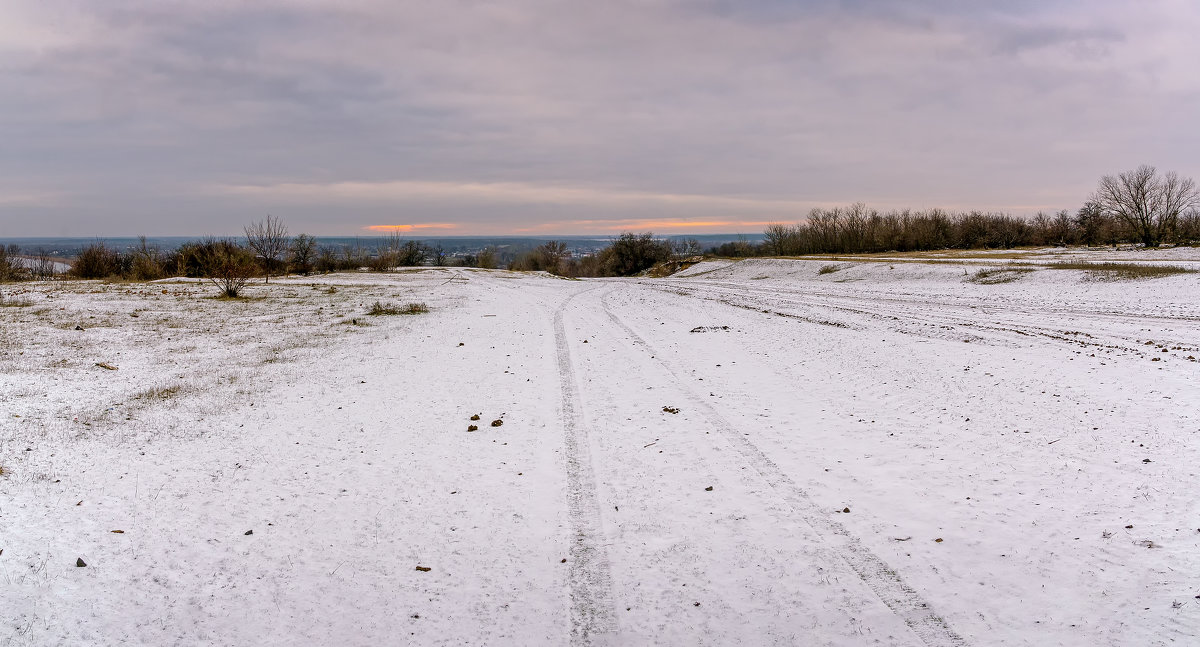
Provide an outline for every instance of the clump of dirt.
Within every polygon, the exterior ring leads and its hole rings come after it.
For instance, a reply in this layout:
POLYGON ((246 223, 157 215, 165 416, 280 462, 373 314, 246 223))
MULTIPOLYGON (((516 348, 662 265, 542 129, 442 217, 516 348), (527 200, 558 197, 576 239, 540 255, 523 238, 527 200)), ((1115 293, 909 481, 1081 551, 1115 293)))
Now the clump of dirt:
POLYGON ((729 331, 730 327, 726 325, 720 326, 698 326, 688 331, 691 333, 717 332, 722 331, 729 331))

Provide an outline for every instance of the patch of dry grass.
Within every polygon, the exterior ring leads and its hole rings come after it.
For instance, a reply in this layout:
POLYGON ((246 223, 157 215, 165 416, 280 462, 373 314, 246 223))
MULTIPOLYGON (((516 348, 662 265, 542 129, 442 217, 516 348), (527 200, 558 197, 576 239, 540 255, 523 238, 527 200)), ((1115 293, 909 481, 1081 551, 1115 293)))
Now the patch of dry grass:
POLYGON ((6 297, 2 294, 0 294, 0 307, 25 307, 33 305, 33 301, 25 297, 6 297))
POLYGON ((1094 277, 1103 280, 1127 280, 1159 278, 1179 274, 1196 273, 1197 270, 1175 265, 1128 263, 1076 262, 1059 262, 1044 265, 1047 269, 1064 270, 1075 270, 1086 271, 1094 277))
POLYGON ((160 400, 167 400, 177 396, 184 391, 183 385, 173 385, 152 387, 138 392, 132 395, 130 399, 151 401, 160 400))
POLYGON ((983 269, 978 271, 967 280, 972 283, 988 285, 1000 284, 1013 282, 1019 279, 1024 275, 1034 271, 1034 268, 1024 267, 1006 267, 1002 268, 995 268, 983 269))
POLYGON ((367 313, 372 316, 395 315, 411 315, 428 313, 429 309, 427 305, 419 302, 412 302, 408 303, 403 306, 397 306, 393 304, 376 301, 367 313))

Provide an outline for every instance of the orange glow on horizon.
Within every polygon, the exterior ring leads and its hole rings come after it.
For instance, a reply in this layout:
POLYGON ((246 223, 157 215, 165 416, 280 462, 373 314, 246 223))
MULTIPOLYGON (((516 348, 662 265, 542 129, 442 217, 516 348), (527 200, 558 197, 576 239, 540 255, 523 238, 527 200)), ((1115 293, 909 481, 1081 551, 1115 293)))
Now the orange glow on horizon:
POLYGON ((432 229, 438 230, 441 229, 457 229, 459 225, 452 223, 421 223, 417 224, 377 225, 369 225, 363 228, 370 231, 383 232, 409 232, 417 230, 432 229))
POLYGON ((740 221, 736 220, 690 221, 663 219, 618 219, 616 220, 578 220, 543 223, 529 227, 514 228, 513 232, 520 233, 554 232, 559 233, 614 233, 622 231, 669 230, 690 230, 707 229, 714 233, 726 233, 748 228, 759 229, 779 221, 740 221))

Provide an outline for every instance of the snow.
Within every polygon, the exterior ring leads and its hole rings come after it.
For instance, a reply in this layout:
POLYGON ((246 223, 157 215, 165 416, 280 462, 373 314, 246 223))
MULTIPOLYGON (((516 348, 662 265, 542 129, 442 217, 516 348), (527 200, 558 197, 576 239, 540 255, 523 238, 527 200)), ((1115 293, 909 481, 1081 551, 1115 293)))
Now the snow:
MULTIPOLYGON (((52 282, 1 286, 4 295, 28 304, 0 309, 0 644, 451 644, 1186 645, 1200 635, 1200 508, 1194 487, 1200 452, 1200 323, 1199 274, 1114 282, 1084 271, 1043 269, 1061 253, 1020 258, 1034 270, 993 286, 970 280, 981 267, 1005 267, 1012 259, 971 257, 709 261, 667 279, 565 280, 542 274, 436 269, 277 279, 250 287, 247 300, 217 300, 212 285, 179 279, 150 283, 52 282), (374 301, 427 303, 429 314, 372 317, 365 314, 374 301)), ((1145 261, 1148 253, 1068 252, 1068 260, 1145 261)), ((1159 260, 1200 267, 1196 250, 1169 250, 1159 260)))

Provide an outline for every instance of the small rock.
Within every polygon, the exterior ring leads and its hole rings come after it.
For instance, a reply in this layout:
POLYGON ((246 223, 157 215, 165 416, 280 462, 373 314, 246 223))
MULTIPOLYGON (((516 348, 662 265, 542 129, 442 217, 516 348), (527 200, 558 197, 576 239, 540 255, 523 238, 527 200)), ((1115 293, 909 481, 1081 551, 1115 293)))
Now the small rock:
POLYGON ((713 491, 714 487, 713 486, 709 486, 705 488, 705 491, 713 491))
POLYGON ((695 602, 692 604, 696 607, 699 607, 700 605, 700 603, 699 602, 695 602))
POLYGON ((461 342, 457 345, 460 347, 464 346, 465 344, 462 342, 461 342))
POLYGON ((566 563, 567 561, 567 559, 566 558, 562 558, 560 563, 566 563))
POLYGON ((848 507, 844 507, 846 508, 843 508, 842 513, 850 513, 850 509, 848 507))
POLYGON ((586 338, 582 343, 586 343, 584 344, 588 343, 588 341, 586 338))
POLYGON ((80 325, 75 326, 75 330, 80 331, 86 330, 80 325))
POLYGON ((503 420, 501 419, 497 419, 493 421, 489 424, 493 427, 499 427, 503 425, 503 420))
POLYGON ((86 567, 87 565, 85 561, 81 558, 77 558, 76 565, 76 567, 86 567))
POLYGON ((419 565, 415 567, 415 570, 422 572, 427 572, 431 571, 431 567, 425 567, 419 565))
POLYGON ((114 534, 124 534, 124 532, 125 531, 117 529, 119 530, 111 530, 110 532, 114 534))
POLYGON ((1150 459, 1147 458, 1142 460, 1143 463, 1148 463, 1152 462, 1151 459, 1150 459))
POLYGON ((467 429, 468 432, 473 432, 478 430, 478 426, 476 425, 469 425, 467 429))
POLYGON ((1134 526, 1132 524, 1128 524, 1130 525, 1123 526, 1127 529, 1132 529, 1134 526))
POLYGON ((476 421, 480 420, 480 416, 479 414, 475 414, 470 417, 470 420, 475 421, 476 421))
POLYGON ((943 538, 940 538, 940 537, 933 540, 937 543, 941 543, 943 542, 943 538))
POLYGON ((253 534, 253 530, 249 530, 245 531, 244 535, 248 536, 253 534))

